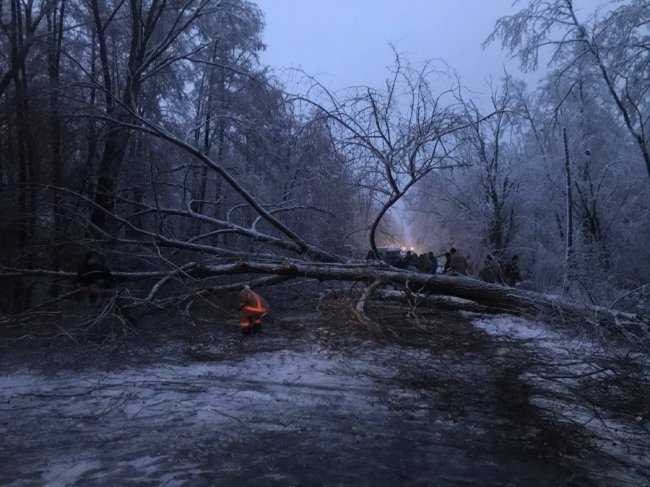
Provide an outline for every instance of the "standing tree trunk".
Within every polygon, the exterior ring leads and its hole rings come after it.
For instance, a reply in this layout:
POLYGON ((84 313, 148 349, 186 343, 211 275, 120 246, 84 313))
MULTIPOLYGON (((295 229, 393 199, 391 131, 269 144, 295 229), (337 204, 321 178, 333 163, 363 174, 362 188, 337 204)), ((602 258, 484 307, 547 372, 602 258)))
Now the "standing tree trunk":
MULTIPOLYGON (((38 175, 37 166, 34 155, 32 133, 30 123, 30 111, 28 81, 26 65, 26 58, 29 47, 34 26, 38 21, 33 21, 31 9, 32 3, 24 4, 19 0, 11 0, 11 24, 9 33, 11 48, 11 70, 15 91, 15 104, 17 125, 16 136, 18 171, 18 177, 19 247, 24 250, 34 235, 36 227, 36 193, 31 185, 38 184, 38 175)), ((19 309, 29 305, 31 298, 31 286, 25 286, 21 284, 16 291, 16 298, 12 300, 15 307, 19 309)), ((20 257, 21 261, 28 266, 34 265, 32 255, 28 252, 20 257)))
MULTIPOLYGON (((108 122, 107 127, 107 137, 99 169, 99 176, 95 193, 95 205, 92 211, 91 222, 102 230, 106 224, 106 215, 103 209, 110 210, 110 204, 112 200, 112 170, 113 161, 116 157, 120 157, 116 132, 125 130, 116 124, 108 122)), ((98 0, 91 0, 91 6, 101 67, 105 102, 107 116, 112 117, 115 112, 112 78, 106 38, 106 30, 107 24, 102 20, 99 7, 98 0)))
MULTIPOLYGON (((61 50, 63 35, 63 26, 65 7, 65 0, 53 0, 51 7, 46 15, 49 39, 48 50, 49 106, 50 112, 50 140, 52 180, 55 187, 62 187, 64 183, 64 171, 62 157, 62 139, 61 116, 59 109, 60 68, 61 50)), ((51 258, 55 269, 60 268, 60 245, 55 244, 60 240, 63 230, 63 220, 61 202, 61 194, 55 190, 52 194, 52 205, 54 213, 53 230, 55 242, 51 258)), ((55 297, 58 293, 58 286, 54 285, 50 289, 50 296, 55 297)))
POLYGON ((565 162, 565 177, 566 185, 565 190, 566 206, 565 259, 564 291, 568 292, 572 272, 573 250, 573 206, 572 185, 573 183, 571 171, 571 165, 566 128, 563 128, 563 135, 565 162))
POLYGON ((91 218, 91 222, 102 231, 106 228, 108 215, 113 213, 118 181, 124 160, 129 150, 130 134, 137 117, 137 108, 144 81, 155 72, 167 67, 177 60, 185 58, 177 52, 169 53, 170 49, 182 33, 192 28, 194 22, 200 17, 209 12, 213 2, 206 0, 182 2, 185 6, 168 5, 167 0, 152 0, 145 2, 134 0, 119 2, 106 21, 102 19, 100 7, 98 0, 90 0, 90 7, 97 35, 106 101, 107 129, 104 150, 98 169, 99 174, 91 218), (124 5, 128 5, 130 34, 124 85, 118 88, 119 76, 111 77, 112 65, 108 55, 106 32, 107 25, 117 17, 116 13, 124 5))

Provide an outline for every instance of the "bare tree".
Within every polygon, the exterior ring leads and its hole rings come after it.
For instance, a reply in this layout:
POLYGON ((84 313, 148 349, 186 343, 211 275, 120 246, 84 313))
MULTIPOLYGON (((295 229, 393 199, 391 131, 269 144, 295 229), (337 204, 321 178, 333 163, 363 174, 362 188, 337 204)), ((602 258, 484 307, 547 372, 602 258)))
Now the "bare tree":
MULTIPOLYGON (((90 5, 98 45, 107 118, 106 137, 103 154, 100 162, 95 201, 99 208, 111 209, 114 203, 117 180, 129 144, 129 134, 124 125, 110 121, 129 121, 128 113, 123 107, 137 111, 139 98, 145 81, 172 64, 183 59, 204 46, 185 47, 181 41, 197 18, 207 14, 214 8, 209 0, 187 0, 172 8, 163 0, 153 0, 148 6, 136 0, 120 1, 115 4, 102 5, 96 0, 91 0, 90 5), (127 15, 129 20, 129 43, 125 77, 122 82, 113 66, 120 53, 114 53, 111 60, 107 35, 109 27, 119 15, 127 15)), ((106 222, 104 212, 95 208, 92 217, 93 223, 102 229, 106 222)))
POLYGON ((473 101, 464 101, 461 97, 467 118, 475 123, 459 135, 459 144, 463 145, 464 158, 473 168, 481 172, 478 181, 480 190, 477 195, 479 201, 475 205, 483 221, 479 223, 485 230, 484 238, 488 249, 501 256, 510 245, 516 226, 516 210, 514 201, 519 188, 518 175, 510 163, 507 150, 512 128, 510 84, 505 83, 502 89, 492 87, 490 117, 485 116, 473 101))
POLYGON ((323 85, 313 81, 323 97, 322 103, 309 99, 332 122, 332 130, 341 149, 354 164, 359 179, 366 188, 381 195, 380 207, 370 226, 370 247, 377 258, 382 258, 377 249, 376 234, 381 221, 393 206, 417 183, 433 171, 458 166, 458 161, 453 157, 456 133, 480 121, 468 120, 452 100, 456 82, 448 73, 437 71, 432 63, 428 62, 418 69, 402 61, 400 55, 396 54, 394 64, 382 90, 365 87, 352 89, 344 96, 340 98, 326 89, 323 85), (438 94, 434 90, 433 83, 437 80, 447 85, 438 94))
MULTIPOLYGON (((466 280, 398 272, 380 264, 350 263, 340 254, 352 229, 353 212, 369 228, 371 249, 377 254, 376 236, 398 202, 426 178, 472 162, 483 177, 467 190, 481 195, 489 228, 485 237, 495 249, 509 246, 513 233, 511 201, 518 188, 508 165, 511 121, 503 100, 493 101, 492 113, 481 113, 477 106, 458 98, 457 79, 429 63, 417 67, 404 62, 398 54, 383 88, 355 88, 336 95, 312 79, 309 94, 288 97, 258 62, 262 21, 258 10, 246 0, 111 1, 51 2, 11 2, 11 12, 1 12, 7 40, 0 41, 12 63, 10 82, 2 94, 3 114, 0 146, 18 157, 1 179, 19 198, 12 202, 20 219, 62 234, 73 257, 86 247, 111 252, 129 272, 115 272, 121 278, 135 283, 133 302, 138 305, 177 306, 213 292, 231 290, 238 282, 214 279, 221 276, 263 274, 272 276, 254 280, 262 285, 286 279, 316 279, 361 282, 369 286, 355 309, 363 319, 363 306, 382 282, 391 281, 413 294, 412 285, 430 292, 450 294, 499 309, 544 311, 560 305, 552 300, 466 280), (30 131, 42 99, 46 136, 42 141, 30 131), (33 30, 49 42, 33 43, 29 33, 40 15, 46 28, 33 30), (57 207, 53 221, 51 209, 30 203, 32 195, 57 207), (54 184, 46 186, 38 171, 44 167, 54 184), (38 81, 42 98, 30 98, 38 81)), ((30 248, 15 242, 0 276, 31 286, 37 278, 69 279, 68 259, 53 261, 45 257, 55 239, 41 231, 42 241, 32 240, 30 248), (13 254, 39 256, 13 266, 13 254)), ((585 208, 590 207, 588 179, 568 185, 585 208)), ((556 178, 562 175, 562 143, 555 146, 556 178)), ((528 168, 525 156, 513 160, 528 168)), ((7 217, 1 222, 6 229, 13 221, 7 217)), ((580 140, 569 129, 570 140, 580 140)))
POLYGON ((577 62, 589 63, 605 85, 610 96, 629 133, 639 149, 650 178, 650 155, 647 128, 649 117, 647 99, 649 84, 646 76, 637 75, 646 71, 650 63, 646 38, 643 31, 650 17, 650 7, 646 1, 633 1, 626 5, 614 8, 601 18, 595 13, 585 21, 579 20, 572 0, 531 0, 530 5, 513 16, 501 18, 486 43, 501 38, 503 47, 518 56, 524 69, 536 69, 541 49, 549 47, 553 49, 551 62, 559 66, 561 75, 577 62))

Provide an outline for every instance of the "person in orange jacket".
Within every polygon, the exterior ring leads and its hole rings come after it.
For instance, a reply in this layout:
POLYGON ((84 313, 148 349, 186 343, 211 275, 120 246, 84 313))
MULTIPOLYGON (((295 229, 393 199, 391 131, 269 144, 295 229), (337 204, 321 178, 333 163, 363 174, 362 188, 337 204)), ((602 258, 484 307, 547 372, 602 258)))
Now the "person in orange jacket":
POLYGON ((239 311, 240 327, 243 335, 248 335, 260 332, 262 323, 262 317, 269 311, 270 307, 267 301, 259 294, 251 290, 250 286, 246 285, 239 293, 239 311))

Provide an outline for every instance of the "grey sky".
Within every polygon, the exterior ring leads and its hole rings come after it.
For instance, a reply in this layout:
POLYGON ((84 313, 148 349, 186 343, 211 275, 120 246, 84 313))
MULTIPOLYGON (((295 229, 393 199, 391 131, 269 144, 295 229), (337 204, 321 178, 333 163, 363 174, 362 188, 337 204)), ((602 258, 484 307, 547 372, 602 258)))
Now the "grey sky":
MULTIPOLYGON (((410 60, 416 62, 428 59, 443 59, 461 76, 463 84, 474 91, 487 92, 485 79, 492 75, 496 80, 503 75, 503 64, 507 63, 509 72, 518 73, 515 62, 509 61, 497 43, 482 51, 481 44, 490 33, 497 18, 517 12, 523 5, 512 6, 513 0, 255 0, 265 14, 266 24, 264 40, 268 47, 261 60, 279 70, 286 67, 300 67, 334 89, 355 85, 378 86, 386 76, 385 67, 391 64, 393 58, 389 43, 394 44, 398 52, 407 54, 410 60)), ((278 75, 286 80, 286 75, 278 75)))
MULTIPOLYGON (((387 75, 386 67, 393 63, 393 54, 389 44, 393 44, 398 52, 405 54, 411 62, 421 62, 428 59, 442 59, 460 75, 463 85, 475 92, 474 98, 482 98, 480 94, 490 92, 485 80, 491 76, 497 81, 503 74, 503 67, 506 63, 510 72, 520 74, 514 61, 509 60, 497 43, 483 50, 480 45, 492 31, 496 19, 519 11, 521 4, 512 7, 513 0, 255 0, 265 15, 264 42, 268 45, 261 62, 272 66, 289 91, 293 90, 292 81, 301 78, 296 74, 281 68, 300 67, 309 74, 314 75, 329 88, 334 90, 355 85, 381 86, 387 75)), ((401 200, 394 210, 402 224, 400 245, 415 245, 401 200)), ((537 78, 529 75, 528 80, 537 78)))

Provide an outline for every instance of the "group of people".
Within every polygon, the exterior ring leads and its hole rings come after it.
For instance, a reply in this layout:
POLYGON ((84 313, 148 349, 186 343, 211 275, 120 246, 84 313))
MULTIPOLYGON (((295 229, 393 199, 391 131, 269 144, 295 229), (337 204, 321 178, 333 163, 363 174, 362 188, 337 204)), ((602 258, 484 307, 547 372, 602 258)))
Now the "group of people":
POLYGON ((502 268, 499 262, 490 254, 488 254, 485 259, 482 269, 479 273, 479 277, 486 282, 495 283, 506 284, 510 286, 515 286, 517 282, 521 281, 521 277, 519 267, 519 257, 515 254, 502 268))
MULTIPOLYGON (((396 267, 417 272, 435 274, 439 272, 439 257, 446 257, 441 270, 443 274, 460 275, 466 275, 468 268, 467 259, 452 247, 449 252, 436 256, 433 252, 423 253, 419 255, 410 251, 390 263, 396 267)), ((96 301, 107 290, 113 287, 114 283, 111 271, 106 267, 105 260, 102 256, 89 253, 79 267, 76 276, 75 281, 85 289, 86 294, 91 302, 96 301)), ((239 318, 242 334, 247 335, 260 332, 262 328, 262 318, 270 309, 269 303, 259 294, 246 285, 239 294, 239 318)), ((518 262, 520 258, 515 255, 502 267, 492 255, 488 254, 482 268, 479 273, 479 277, 486 282, 507 284, 513 286, 521 279, 518 262)), ((372 251, 367 258, 371 259, 372 251)))
POLYGON ((392 263, 395 267, 418 272, 436 274, 438 267, 438 258, 431 252, 419 254, 409 251, 407 251, 404 257, 396 260, 392 263))
MULTIPOLYGON (((391 257, 388 263, 398 268, 422 273, 435 274, 440 273, 454 275, 468 275, 468 261, 457 249, 452 247, 449 252, 437 256, 432 252, 419 254, 409 251, 402 257, 391 257), (440 265, 438 260, 444 257, 444 264, 440 265)), ((485 282, 505 284, 513 286, 521 280, 519 268, 519 258, 516 254, 503 266, 489 253, 478 276, 485 282)), ((374 259, 374 254, 371 250, 365 259, 370 260, 374 259)))

